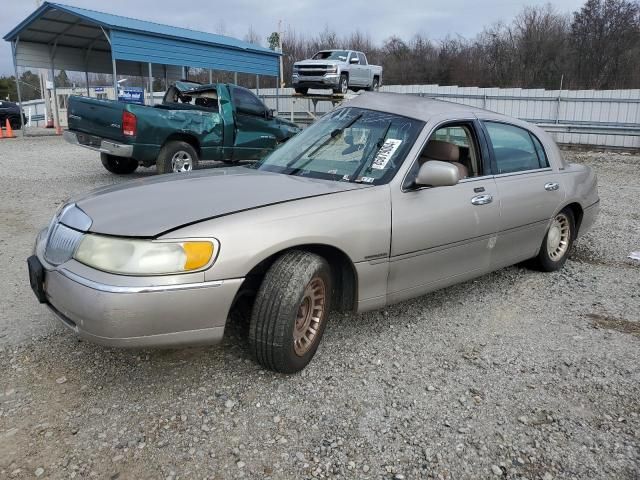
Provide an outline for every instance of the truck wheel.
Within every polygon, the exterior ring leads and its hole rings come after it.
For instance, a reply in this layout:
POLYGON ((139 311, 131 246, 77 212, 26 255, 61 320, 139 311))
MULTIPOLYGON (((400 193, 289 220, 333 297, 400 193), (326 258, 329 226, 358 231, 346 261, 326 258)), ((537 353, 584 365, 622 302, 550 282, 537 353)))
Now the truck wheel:
POLYGON ((138 167, 138 161, 132 158, 128 158, 111 155, 104 153, 100 154, 101 161, 106 170, 112 173, 120 175, 129 174, 133 173, 138 167))
POLYGON ((333 89, 333 92, 337 94, 345 94, 347 93, 349 88, 348 83, 348 77, 346 74, 342 74, 340 78, 340 81, 339 86, 337 89, 333 89))
POLYGON ((308 92, 308 88, 295 88, 295 92, 299 94, 306 95, 308 92))
POLYGON ((567 208, 557 214, 552 221, 550 226, 544 238, 538 255, 530 261, 531 266, 538 270, 549 272, 559 270, 565 263, 567 259, 575 237, 575 222, 573 214, 571 210, 567 208))
POLYGON ((372 84, 368 89, 367 87, 367 91, 378 91, 379 89, 379 79, 376 77, 373 78, 372 84))
POLYGON ((191 171, 197 167, 199 158, 197 153, 193 146, 186 142, 182 141, 171 141, 163 146, 158 156, 156 166, 158 174, 171 173, 182 173, 191 171))
POLYGON ((249 339, 257 361, 266 368, 283 373, 294 373, 303 369, 310 361, 316 352, 325 328, 332 292, 330 268, 325 259, 315 254, 299 250, 292 250, 280 257, 267 272, 258 291, 252 311, 250 322, 249 339))

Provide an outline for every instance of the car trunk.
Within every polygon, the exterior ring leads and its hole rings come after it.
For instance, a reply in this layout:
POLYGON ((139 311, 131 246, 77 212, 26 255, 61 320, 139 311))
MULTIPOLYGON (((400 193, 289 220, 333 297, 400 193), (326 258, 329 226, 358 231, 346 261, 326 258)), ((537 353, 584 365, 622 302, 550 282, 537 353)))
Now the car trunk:
POLYGON ((123 140, 122 125, 122 116, 125 109, 125 104, 111 100, 100 100, 86 97, 76 96, 70 96, 68 106, 68 127, 71 130, 114 140, 123 140))

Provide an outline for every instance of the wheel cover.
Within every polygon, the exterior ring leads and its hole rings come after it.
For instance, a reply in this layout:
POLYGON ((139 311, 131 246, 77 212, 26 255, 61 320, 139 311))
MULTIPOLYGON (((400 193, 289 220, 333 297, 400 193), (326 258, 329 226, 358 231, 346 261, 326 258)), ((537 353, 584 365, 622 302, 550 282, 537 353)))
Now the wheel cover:
POLYGON ((547 251, 549 256, 552 261, 558 261, 562 259, 566 253, 569 246, 571 236, 569 218, 563 213, 559 213, 554 219, 549 229, 547 236, 547 251))
POLYGON ((324 281, 318 277, 314 277, 306 286, 297 314, 294 326, 293 336, 294 342, 294 350, 297 356, 302 356, 308 352, 315 342, 326 313, 325 303, 326 299, 326 289, 324 281))
POLYGON ((172 172, 177 173, 190 172, 193 168, 193 160, 191 156, 187 151, 180 151, 176 152, 172 158, 171 163, 172 172))

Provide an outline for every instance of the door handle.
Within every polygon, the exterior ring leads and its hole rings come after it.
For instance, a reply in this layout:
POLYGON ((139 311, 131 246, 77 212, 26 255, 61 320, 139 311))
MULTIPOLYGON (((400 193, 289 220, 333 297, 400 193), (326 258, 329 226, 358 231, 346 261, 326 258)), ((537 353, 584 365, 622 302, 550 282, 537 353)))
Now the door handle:
POLYGON ((484 195, 479 195, 474 197, 471 199, 471 203, 478 206, 481 205, 485 205, 490 203, 494 200, 493 199, 492 195, 486 194, 482 194, 484 195))
POLYGON ((558 190, 560 186, 559 183, 553 182, 549 182, 551 183, 546 183, 544 187, 546 191, 554 191, 558 190))

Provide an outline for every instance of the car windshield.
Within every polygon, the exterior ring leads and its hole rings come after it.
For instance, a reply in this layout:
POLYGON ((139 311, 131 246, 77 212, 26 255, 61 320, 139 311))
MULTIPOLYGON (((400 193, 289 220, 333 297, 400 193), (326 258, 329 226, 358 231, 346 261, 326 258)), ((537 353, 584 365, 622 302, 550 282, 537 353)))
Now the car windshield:
POLYGON ((337 50, 335 51, 321 51, 315 54, 312 59, 317 60, 334 60, 347 61, 348 52, 341 50, 337 50))
POLYGON ((424 125, 421 121, 389 113, 350 107, 335 110, 297 135, 259 162, 252 168, 291 175, 350 182, 377 184, 387 183, 394 176, 424 125))

